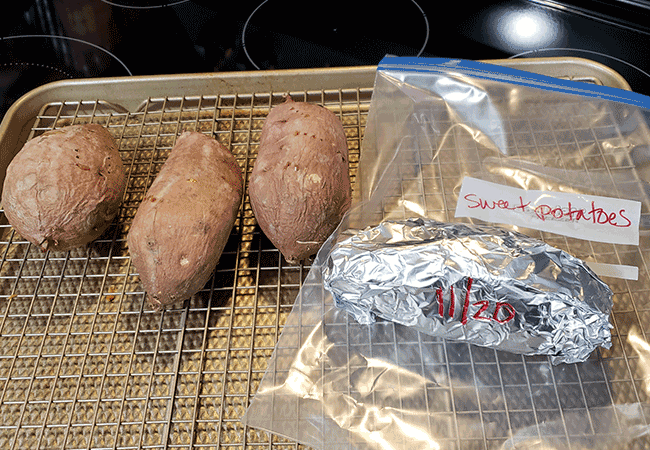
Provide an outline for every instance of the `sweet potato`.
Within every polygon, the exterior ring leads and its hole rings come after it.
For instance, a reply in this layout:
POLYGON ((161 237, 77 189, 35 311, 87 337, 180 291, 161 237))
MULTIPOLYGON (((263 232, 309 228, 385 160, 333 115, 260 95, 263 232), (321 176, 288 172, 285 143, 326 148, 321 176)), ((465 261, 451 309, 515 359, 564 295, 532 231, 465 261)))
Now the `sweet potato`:
POLYGON ((117 144, 108 130, 97 124, 69 125, 68 126, 46 132, 26 143, 9 165, 3 187, 2 200, 6 217, 9 222, 21 236, 44 250, 50 249, 65 251, 88 244, 102 234, 117 214, 125 187, 126 177, 117 144))
POLYGON ((249 183, 249 191, 251 206, 261 229, 289 263, 298 263, 317 252, 321 245, 338 225, 351 204, 351 186, 349 174, 347 141, 342 123, 334 113, 323 107, 305 102, 295 102, 288 98, 286 102, 273 108, 265 120, 260 138, 258 154, 249 183))
POLYGON ((169 156, 139 206, 128 233, 127 239, 132 261, 139 274, 150 304, 156 309, 187 299, 198 292, 209 279, 215 268, 231 232, 240 206, 243 192, 243 180, 241 171, 230 151, 213 138, 198 132, 184 132, 178 138, 169 156))

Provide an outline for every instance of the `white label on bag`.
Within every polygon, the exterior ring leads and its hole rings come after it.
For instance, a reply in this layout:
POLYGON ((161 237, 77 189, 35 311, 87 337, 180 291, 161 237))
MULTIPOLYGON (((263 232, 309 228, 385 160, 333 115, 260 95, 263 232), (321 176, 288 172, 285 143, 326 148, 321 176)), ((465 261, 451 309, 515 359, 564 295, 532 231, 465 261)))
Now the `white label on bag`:
POLYGON ((525 190, 506 186, 469 177, 464 177, 455 213, 455 217, 471 217, 491 222, 525 227, 554 233, 570 237, 606 243, 635 245, 639 245, 639 228, 641 209, 641 202, 635 201, 597 196, 535 190, 525 190))
POLYGON ((586 261, 586 263, 590 269, 600 277, 611 277, 628 280, 637 281, 638 279, 638 267, 634 266, 612 264, 591 262, 592 261, 586 261))

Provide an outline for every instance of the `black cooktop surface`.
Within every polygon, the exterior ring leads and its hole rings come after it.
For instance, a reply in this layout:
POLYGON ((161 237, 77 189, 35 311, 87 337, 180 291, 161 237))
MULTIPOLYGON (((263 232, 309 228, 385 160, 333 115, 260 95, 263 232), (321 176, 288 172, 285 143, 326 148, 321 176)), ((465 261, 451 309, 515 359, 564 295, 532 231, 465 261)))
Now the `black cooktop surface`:
POLYGON ((211 0, 25 0, 0 16, 0 116, 21 95, 33 88, 51 81, 70 78, 342 66, 375 65, 386 54, 405 56, 430 56, 469 59, 521 58, 543 56, 580 56, 601 62, 622 74, 635 91, 650 95, 650 60, 644 54, 650 42, 650 1, 628 0, 599 1, 593 0, 552 1, 517 0, 496 2, 446 2, 444 8, 428 0, 393 0, 383 6, 368 0, 333 0, 324 3, 287 0, 261 0, 250 2, 230 2, 226 8, 211 0))

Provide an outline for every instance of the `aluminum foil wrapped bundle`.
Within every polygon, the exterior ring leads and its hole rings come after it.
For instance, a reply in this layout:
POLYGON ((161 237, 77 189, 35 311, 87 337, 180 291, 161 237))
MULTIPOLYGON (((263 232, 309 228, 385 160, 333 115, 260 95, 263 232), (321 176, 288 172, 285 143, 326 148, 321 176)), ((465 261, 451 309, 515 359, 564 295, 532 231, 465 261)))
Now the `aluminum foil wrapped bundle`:
POLYGON ((610 348, 611 342, 609 317, 612 306, 612 292, 584 262, 559 249, 525 235, 498 227, 436 222, 425 218, 400 221, 385 221, 377 226, 358 231, 350 230, 338 236, 323 265, 324 287, 332 293, 336 305, 352 314, 361 324, 370 324, 379 318, 396 322, 430 335, 528 355, 549 355, 553 364, 582 362, 599 346, 610 348))

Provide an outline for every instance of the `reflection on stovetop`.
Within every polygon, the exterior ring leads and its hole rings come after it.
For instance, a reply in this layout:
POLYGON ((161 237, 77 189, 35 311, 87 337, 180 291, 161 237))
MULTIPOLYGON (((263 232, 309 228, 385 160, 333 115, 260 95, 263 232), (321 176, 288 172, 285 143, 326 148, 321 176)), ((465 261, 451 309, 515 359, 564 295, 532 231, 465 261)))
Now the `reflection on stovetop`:
POLYGON ((37 86, 54 80, 70 78, 320 67, 360 65, 374 65, 386 54, 476 59, 547 56, 581 56, 601 62, 621 73, 638 93, 650 94, 650 63, 643 51, 650 42, 650 7, 640 0, 562 0, 513 0, 498 2, 446 2, 444 8, 429 0, 395 0, 381 5, 369 0, 333 0, 326 3, 289 0, 256 0, 252 2, 230 2, 227 7, 211 0, 24 0, 0 16, 0 116, 22 94, 37 86))

